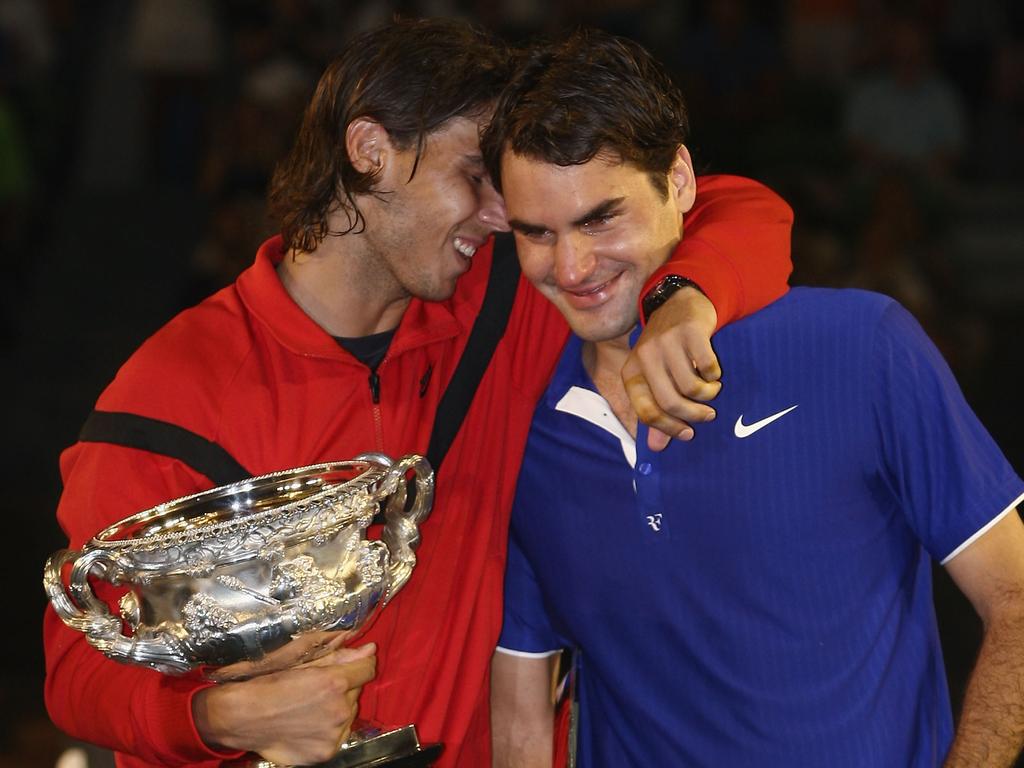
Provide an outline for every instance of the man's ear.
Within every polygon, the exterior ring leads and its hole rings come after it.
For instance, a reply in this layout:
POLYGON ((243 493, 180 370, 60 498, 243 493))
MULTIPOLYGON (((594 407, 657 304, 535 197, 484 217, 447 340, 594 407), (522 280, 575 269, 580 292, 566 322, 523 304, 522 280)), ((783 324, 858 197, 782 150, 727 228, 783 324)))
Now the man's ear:
POLYGON ((366 116, 357 118, 350 122, 345 131, 345 147, 350 161, 355 169, 361 173, 375 175, 379 174, 391 149, 390 137, 382 125, 366 116))
POLYGON ((689 151, 682 143, 678 148, 669 173, 670 194, 673 194, 680 213, 685 213, 691 209, 695 201, 696 191, 696 179, 689 151))

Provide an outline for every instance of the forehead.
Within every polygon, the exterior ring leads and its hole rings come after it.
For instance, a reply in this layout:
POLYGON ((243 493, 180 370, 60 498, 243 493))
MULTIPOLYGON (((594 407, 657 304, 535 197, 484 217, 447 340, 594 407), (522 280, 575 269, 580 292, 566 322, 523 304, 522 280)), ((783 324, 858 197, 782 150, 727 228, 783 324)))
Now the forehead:
POLYGON ((426 135, 424 155, 434 154, 443 155, 479 156, 480 152, 479 138, 483 122, 483 118, 461 117, 456 117, 448 120, 435 130, 426 135))
POLYGON ((607 154, 600 154, 583 164, 562 166, 506 150, 503 155, 501 169, 502 189, 509 215, 535 221, 548 220, 557 216, 573 216, 588 210, 597 204, 610 199, 635 196, 642 193, 644 185, 649 185, 646 172, 607 154))

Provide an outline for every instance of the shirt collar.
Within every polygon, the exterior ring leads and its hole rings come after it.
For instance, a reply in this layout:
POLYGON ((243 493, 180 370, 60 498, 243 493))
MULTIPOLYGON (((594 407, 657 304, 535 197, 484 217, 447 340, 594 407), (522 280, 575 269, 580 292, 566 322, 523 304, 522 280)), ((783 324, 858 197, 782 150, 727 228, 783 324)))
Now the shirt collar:
MULTIPOLYGON (((571 387, 577 386, 596 392, 597 389, 584 366, 582 358, 583 340, 571 332, 545 395, 545 402, 552 410, 571 387)), ((638 325, 630 335, 629 344, 631 348, 636 344, 642 330, 638 325)))
MULTIPOLYGON (((646 456, 651 453, 646 447, 648 428, 644 423, 638 424, 637 439, 633 439, 625 428, 620 424, 598 392, 583 363, 582 356, 583 340, 571 333, 544 397, 545 406, 552 411, 556 410, 571 414, 595 425, 619 440, 624 457, 631 466, 636 466, 639 453, 646 456), (574 387, 584 389, 588 392, 572 392, 574 387)), ((631 348, 636 344, 642 329, 638 327, 630 334, 629 343, 631 348)))
MULTIPOLYGON (((276 267, 284 257, 285 251, 281 235, 276 235, 268 240, 259 248, 254 262, 237 280, 237 290, 247 308, 269 331, 279 343, 298 354, 352 361, 353 357, 339 346, 332 336, 308 316, 294 301, 286 291, 276 271, 276 267)), ((427 302, 414 298, 404 313, 388 353, 389 357, 434 341, 455 336, 459 333, 460 325, 447 302, 427 302)))

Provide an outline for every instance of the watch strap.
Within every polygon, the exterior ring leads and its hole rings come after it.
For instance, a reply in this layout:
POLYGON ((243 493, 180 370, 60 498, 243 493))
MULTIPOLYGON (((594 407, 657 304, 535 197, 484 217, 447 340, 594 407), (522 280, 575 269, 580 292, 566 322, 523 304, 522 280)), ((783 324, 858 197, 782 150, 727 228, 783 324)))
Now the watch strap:
POLYGON ((703 293, 699 285, 688 278, 679 275, 669 274, 662 278, 644 296, 641 303, 641 309, 643 322, 647 323, 654 311, 664 304, 675 292, 685 287, 692 287, 703 293))

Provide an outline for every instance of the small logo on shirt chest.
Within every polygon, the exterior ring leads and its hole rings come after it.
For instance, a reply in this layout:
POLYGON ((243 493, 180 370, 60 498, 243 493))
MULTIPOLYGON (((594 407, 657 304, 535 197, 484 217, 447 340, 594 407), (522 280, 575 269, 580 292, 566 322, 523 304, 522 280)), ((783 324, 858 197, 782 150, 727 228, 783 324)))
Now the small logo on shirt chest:
POLYGON ((748 425, 743 423, 743 413, 739 416, 734 426, 734 433, 737 438, 746 438, 786 415, 798 407, 798 405, 794 405, 790 407, 748 425))

